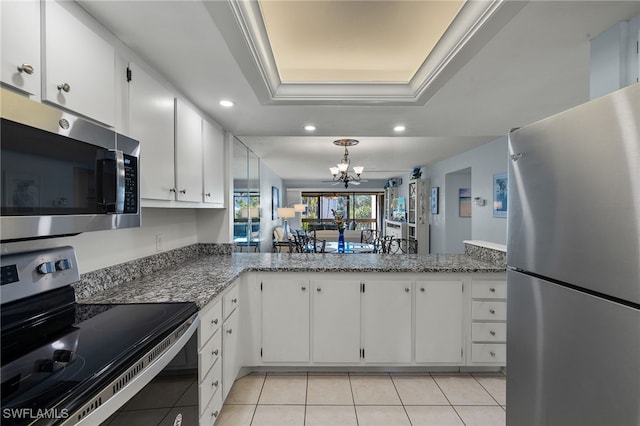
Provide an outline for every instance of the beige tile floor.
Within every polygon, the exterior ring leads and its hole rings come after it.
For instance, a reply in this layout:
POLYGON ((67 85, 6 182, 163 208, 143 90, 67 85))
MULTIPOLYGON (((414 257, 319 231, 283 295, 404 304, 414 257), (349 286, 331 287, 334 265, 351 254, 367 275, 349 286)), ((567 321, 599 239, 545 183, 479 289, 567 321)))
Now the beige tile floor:
POLYGON ((346 373, 342 374, 286 373, 275 373, 261 374, 256 373, 237 379, 214 426, 350 426, 382 425, 387 426, 405 425, 464 426, 505 426, 505 399, 506 377, 501 374, 364 374, 346 373))

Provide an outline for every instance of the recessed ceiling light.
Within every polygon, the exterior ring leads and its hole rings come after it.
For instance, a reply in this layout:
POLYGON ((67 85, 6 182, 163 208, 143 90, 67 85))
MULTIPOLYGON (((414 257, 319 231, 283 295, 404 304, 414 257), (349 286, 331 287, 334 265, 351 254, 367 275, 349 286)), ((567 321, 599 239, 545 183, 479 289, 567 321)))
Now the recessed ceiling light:
POLYGON ((398 125, 393 128, 393 130, 396 132, 401 132, 405 131, 406 127, 403 125, 398 125))
POLYGON ((229 108, 234 106, 234 102, 233 102, 229 100, 221 100, 219 103, 221 106, 229 108))
POLYGON ((312 125, 305 125, 304 128, 305 131, 311 132, 316 130, 316 126, 312 125))

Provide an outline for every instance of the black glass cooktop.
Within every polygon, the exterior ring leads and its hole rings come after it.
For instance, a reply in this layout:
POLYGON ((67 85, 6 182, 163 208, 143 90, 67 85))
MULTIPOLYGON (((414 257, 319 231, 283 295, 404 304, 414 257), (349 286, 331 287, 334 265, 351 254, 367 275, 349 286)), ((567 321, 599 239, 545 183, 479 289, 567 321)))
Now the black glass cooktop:
MULTIPOLYGON (((20 312, 28 311, 33 304, 21 300, 21 305, 3 306, 1 415, 3 424, 30 424, 38 411, 55 409, 59 417, 74 411, 98 391, 129 367, 144 354, 197 312, 195 303, 163 303, 96 305, 71 304, 58 308, 54 314, 44 316, 40 314, 32 315, 29 321, 11 321, 15 317, 24 317, 20 312)), ((59 419, 43 419, 42 424, 55 424, 59 419)))

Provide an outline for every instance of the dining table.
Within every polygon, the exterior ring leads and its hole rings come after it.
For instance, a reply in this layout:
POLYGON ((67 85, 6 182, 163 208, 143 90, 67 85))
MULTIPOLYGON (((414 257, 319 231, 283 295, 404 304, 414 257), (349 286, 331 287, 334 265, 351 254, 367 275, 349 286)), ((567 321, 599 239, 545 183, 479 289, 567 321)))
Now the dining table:
MULTIPOLYGON (((375 248, 374 244, 353 242, 345 242, 345 248, 344 253, 347 254, 370 253, 374 252, 375 248)), ((325 253, 338 253, 338 242, 333 241, 329 242, 326 242, 325 249, 325 253)))

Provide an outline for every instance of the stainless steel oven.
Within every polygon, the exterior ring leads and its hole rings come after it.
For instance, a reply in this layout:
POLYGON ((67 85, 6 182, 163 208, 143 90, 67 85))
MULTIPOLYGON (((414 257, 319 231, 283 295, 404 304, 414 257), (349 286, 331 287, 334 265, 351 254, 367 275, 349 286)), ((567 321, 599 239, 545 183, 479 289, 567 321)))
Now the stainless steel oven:
POLYGON ((74 234, 91 231, 135 227, 140 226, 139 164, 139 142, 94 123, 2 88, 0 95, 1 103, 1 199, 1 240, 5 242, 74 234))
POLYGON ((1 399, 0 422, 4 425, 98 425, 109 417, 154 379, 183 351, 194 345, 199 323, 196 304, 192 303, 81 304, 75 302, 74 291, 70 284, 79 279, 74 249, 69 246, 52 249, 7 255, 1 257, 1 372, 1 399))

